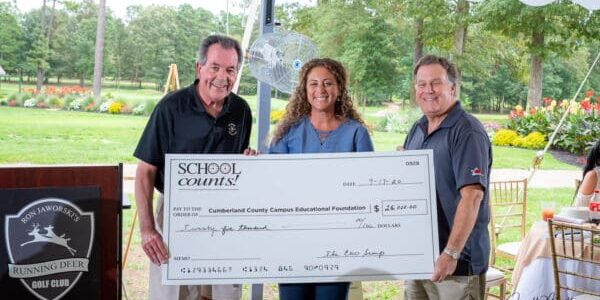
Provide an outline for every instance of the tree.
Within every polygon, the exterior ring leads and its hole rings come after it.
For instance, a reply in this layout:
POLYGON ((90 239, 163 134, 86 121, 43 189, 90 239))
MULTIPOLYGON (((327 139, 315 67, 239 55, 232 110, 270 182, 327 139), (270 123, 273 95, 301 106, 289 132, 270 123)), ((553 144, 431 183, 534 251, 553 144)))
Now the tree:
POLYGON ((15 73, 20 66, 20 62, 23 58, 22 53, 24 53, 24 38, 25 38, 23 29, 17 21, 15 9, 10 3, 1 2, 0 5, 0 64, 8 74, 15 73))
POLYGON ((34 53, 39 56, 35 59, 35 63, 37 70, 36 93, 40 93, 44 78, 44 71, 48 65, 46 61, 49 51, 47 42, 46 37, 46 24, 45 20, 46 6, 46 0, 43 0, 43 4, 42 8, 40 12, 40 20, 41 32, 39 36, 35 46, 36 48, 34 53))
POLYGON ((372 1, 379 12, 391 23, 404 35, 412 38, 410 52, 413 56, 409 56, 411 61, 410 65, 403 65, 403 70, 409 77, 403 78, 404 84, 404 91, 407 91, 411 103, 415 103, 415 94, 412 75, 412 71, 414 67, 426 51, 431 52, 437 52, 442 40, 447 39, 451 36, 452 28, 451 24, 449 3, 445 0, 407 0, 403 1, 388 0, 384 1, 372 1))
POLYGON ((93 94, 96 100, 98 101, 100 97, 101 93, 103 58, 104 40, 105 18, 105 0, 100 0, 99 3, 97 27, 96 35, 95 54, 94 64, 93 85, 93 94))
POLYGON ((530 57, 529 85, 527 101, 528 106, 540 106, 542 95, 543 63, 545 58, 554 53, 563 57, 582 45, 582 40, 597 38, 600 34, 600 13, 589 14, 587 10, 580 6, 567 2, 554 3, 540 7, 530 7, 517 0, 499 0, 495 1, 485 1, 481 6, 481 16, 488 29, 497 31, 513 38, 527 37, 527 46, 530 57))
POLYGON ((389 100, 399 91, 398 70, 398 58, 400 50, 393 46, 398 34, 394 29, 377 10, 370 6, 368 1, 354 1, 350 4, 346 1, 333 1, 320 4, 316 7, 298 9, 297 21, 293 26, 294 30, 302 33, 312 38, 317 45, 322 57, 331 57, 340 60, 345 66, 349 74, 349 85, 354 99, 362 104, 374 104, 389 100), (340 30, 331 30, 336 27, 340 30))
MULTIPOLYGON (((469 2, 466 0, 456 0, 455 17, 455 26, 454 39, 453 60, 458 63, 463 60, 463 56, 465 51, 465 47, 467 39, 467 30, 469 23, 469 2)), ((456 79, 455 94, 456 98, 460 99, 462 76, 462 69, 458 68, 458 75, 456 79)))

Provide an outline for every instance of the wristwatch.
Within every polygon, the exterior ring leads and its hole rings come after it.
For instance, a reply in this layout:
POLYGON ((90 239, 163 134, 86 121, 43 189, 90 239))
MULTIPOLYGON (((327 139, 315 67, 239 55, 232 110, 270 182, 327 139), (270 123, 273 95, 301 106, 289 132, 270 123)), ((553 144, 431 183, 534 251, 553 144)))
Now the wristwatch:
POLYGON ((444 253, 450 256, 452 259, 457 260, 460 258, 460 251, 456 251, 452 250, 447 247, 446 246, 443 250, 443 254, 444 253))

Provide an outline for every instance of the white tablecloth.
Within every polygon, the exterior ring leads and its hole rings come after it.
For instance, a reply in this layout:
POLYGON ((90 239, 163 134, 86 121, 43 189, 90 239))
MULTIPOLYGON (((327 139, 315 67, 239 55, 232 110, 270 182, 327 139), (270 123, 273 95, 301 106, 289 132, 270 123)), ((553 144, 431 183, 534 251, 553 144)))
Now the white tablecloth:
MULTIPOLYGON (((554 283, 552 259, 544 257, 538 257, 527 266, 523 270, 517 287, 509 299, 513 300, 536 299, 554 299, 554 283)), ((600 267, 589 263, 584 263, 568 260, 558 260, 562 268, 568 268, 569 271, 573 271, 576 269, 583 271, 587 274, 593 274, 600 277, 600 267)), ((571 287, 592 286, 596 292, 600 292, 600 284, 596 281, 570 276, 566 276, 566 284, 571 287)), ((561 296, 565 299, 569 299, 576 294, 569 292, 568 294, 563 290, 561 296)), ((561 275, 561 282, 566 275, 561 275)))
MULTIPOLYGON (((546 223, 539 222, 534 224, 524 241, 523 245, 518 254, 515 269, 513 273, 513 280, 518 280, 515 284, 515 289, 509 299, 511 300, 540 299, 538 300, 554 299, 554 280, 552 259, 550 256, 550 244, 548 240, 548 232, 546 223)), ((561 269, 566 269, 600 277, 600 267, 594 264, 570 260, 560 259, 558 262, 561 269)), ((595 292, 600 292, 600 285, 598 281, 580 278, 571 276, 561 275, 561 282, 565 282, 569 287, 594 287, 595 292)), ((569 299, 576 295, 571 292, 567 293, 563 290, 561 296, 565 299, 569 299)))

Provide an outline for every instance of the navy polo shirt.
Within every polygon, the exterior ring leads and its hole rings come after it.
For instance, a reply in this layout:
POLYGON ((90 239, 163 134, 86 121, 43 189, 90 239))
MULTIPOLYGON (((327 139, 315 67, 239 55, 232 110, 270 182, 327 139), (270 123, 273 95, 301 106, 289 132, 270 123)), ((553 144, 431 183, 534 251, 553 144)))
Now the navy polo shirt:
POLYGON ((216 118, 207 113, 196 91, 197 80, 188 87, 169 94, 162 98, 157 104, 149 120, 134 152, 135 157, 158 168, 158 173, 154 185, 162 194, 164 186, 164 161, 166 153, 205 153, 222 154, 231 153, 240 154, 248 147, 250 137, 252 121, 251 111, 246 101, 231 92, 226 98, 222 110, 216 118))
POLYGON ((458 101, 450 110, 448 114, 437 129, 428 135, 428 119, 424 116, 413 125, 404 143, 404 148, 408 150, 425 149, 432 149, 434 153, 434 162, 436 186, 436 198, 438 209, 439 242, 440 252, 446 247, 458 204, 461 198, 460 189, 464 186, 472 184, 480 184, 484 190, 484 196, 480 206, 475 225, 463 249, 454 275, 479 275, 487 271, 490 248, 488 228, 489 221, 488 188, 492 159, 490 140, 482 124, 474 117, 463 110, 458 101))

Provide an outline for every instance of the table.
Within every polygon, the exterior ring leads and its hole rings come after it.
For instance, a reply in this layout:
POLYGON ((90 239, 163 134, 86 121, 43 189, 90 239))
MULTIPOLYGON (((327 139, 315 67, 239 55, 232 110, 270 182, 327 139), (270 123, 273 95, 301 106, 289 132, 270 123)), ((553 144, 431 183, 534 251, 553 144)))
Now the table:
MULTIPOLYGON (((512 278, 514 285, 513 292, 509 299, 515 300, 530 299, 554 299, 554 283, 551 245, 549 241, 548 224, 539 220, 533 225, 522 243, 517 256, 512 278)), ((560 259, 558 262, 561 267, 571 270, 584 270, 586 273, 600 276, 600 269, 597 265, 570 260, 560 259)), ((595 290, 600 292, 600 286, 587 280, 569 276, 568 281, 569 286, 595 286, 595 290)), ((574 297, 572 293, 565 294, 562 297, 574 297)))

